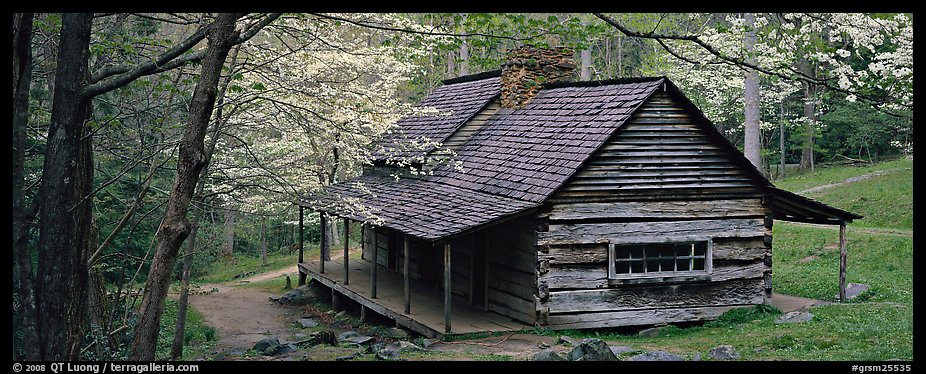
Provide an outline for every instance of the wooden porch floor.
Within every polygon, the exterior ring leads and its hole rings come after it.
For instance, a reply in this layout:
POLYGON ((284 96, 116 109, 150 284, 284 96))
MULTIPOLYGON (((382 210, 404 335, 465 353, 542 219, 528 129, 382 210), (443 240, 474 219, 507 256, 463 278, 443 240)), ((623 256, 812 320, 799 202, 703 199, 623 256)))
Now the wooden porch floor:
MULTIPOLYGON (((422 284, 414 281, 410 281, 411 303, 410 314, 404 314, 404 284, 402 275, 380 267, 377 271, 377 298, 371 298, 371 264, 368 260, 351 259, 349 263, 349 285, 344 285, 344 270, 343 259, 333 259, 325 262, 325 272, 320 274, 318 260, 298 264, 301 272, 307 274, 313 279, 369 309, 394 320, 401 325, 428 337, 439 338, 449 334, 444 334, 444 318, 443 291, 436 290, 434 286, 422 284)), ((532 327, 496 313, 472 307, 465 301, 454 297, 451 306, 451 335, 475 333, 516 331, 532 327)))

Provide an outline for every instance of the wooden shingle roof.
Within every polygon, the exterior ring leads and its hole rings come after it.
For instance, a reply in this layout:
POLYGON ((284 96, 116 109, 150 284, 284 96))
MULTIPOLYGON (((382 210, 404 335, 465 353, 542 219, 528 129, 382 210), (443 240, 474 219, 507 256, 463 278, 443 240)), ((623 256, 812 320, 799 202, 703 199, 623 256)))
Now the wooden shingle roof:
POLYGON ((350 181, 327 187, 325 193, 309 201, 310 206, 337 216, 370 223, 372 216, 382 219, 381 226, 388 227, 425 240, 437 240, 523 211, 540 204, 470 190, 430 181, 414 179, 395 179, 391 177, 360 176, 350 181), (354 201, 362 203, 364 209, 358 209, 345 201, 354 201))
POLYGON ((653 78, 649 80, 631 83, 619 83, 601 86, 548 88, 543 90, 522 109, 502 109, 473 135, 457 152, 456 159, 462 162, 463 174, 449 167, 439 168, 431 180, 449 185, 538 203, 543 201, 579 169, 588 156, 602 145, 639 105, 661 85, 663 78, 653 78))
MULTIPOLYGON (((599 148, 645 99, 661 86, 662 77, 590 87, 552 87, 543 90, 522 109, 501 109, 458 150, 456 159, 462 162, 462 171, 445 165, 437 168, 433 174, 419 179, 364 176, 332 186, 302 203, 307 206, 339 216, 367 222, 373 214, 382 220, 378 224, 427 240, 437 240, 463 232, 537 206, 569 178, 595 150, 599 148), (347 201, 362 202, 365 209, 351 209, 347 201)), ((399 122, 403 134, 444 139, 498 94, 499 77, 490 77, 441 87, 420 104, 445 108, 456 107, 455 115, 447 117, 412 117, 399 122)), ((386 138, 387 142, 398 138, 386 138)))
POLYGON ((414 158, 423 156, 431 151, 434 147, 422 148, 410 145, 423 140, 427 142, 443 142, 462 125, 497 96, 500 91, 500 71, 478 75, 484 79, 467 80, 438 87, 427 96, 417 107, 430 107, 442 112, 438 115, 409 116, 398 121, 395 127, 379 141, 373 154, 375 160, 383 160, 389 157, 396 158, 414 158))

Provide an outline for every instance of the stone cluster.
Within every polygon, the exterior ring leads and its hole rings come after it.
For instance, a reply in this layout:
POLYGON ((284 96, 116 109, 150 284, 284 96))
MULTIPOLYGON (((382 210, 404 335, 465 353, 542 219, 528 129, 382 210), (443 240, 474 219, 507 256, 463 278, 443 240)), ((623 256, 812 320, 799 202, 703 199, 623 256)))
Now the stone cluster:
POLYGON ((521 108, 529 102, 540 91, 542 84, 570 80, 573 76, 575 67, 572 49, 564 47, 543 48, 525 45, 507 51, 506 60, 502 68, 501 83, 501 104, 503 108, 521 108))

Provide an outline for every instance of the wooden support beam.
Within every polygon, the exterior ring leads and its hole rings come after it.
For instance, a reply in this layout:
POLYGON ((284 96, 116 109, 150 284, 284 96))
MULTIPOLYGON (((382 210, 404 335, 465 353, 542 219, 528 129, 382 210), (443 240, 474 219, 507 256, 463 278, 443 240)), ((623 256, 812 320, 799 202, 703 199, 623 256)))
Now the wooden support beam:
POLYGON ((344 251, 343 255, 344 273, 344 285, 349 285, 349 234, 350 230, 349 221, 347 218, 344 218, 344 251))
POLYGON ((341 294, 336 291, 332 290, 331 294, 331 298, 332 310, 336 311, 340 311, 341 310, 340 305, 340 298, 341 294))
POLYGON ((366 307, 362 305, 361 304, 360 311, 360 321, 363 322, 367 322, 368 316, 368 311, 366 307))
POLYGON ((373 249, 371 263, 371 297, 375 299, 377 296, 377 276, 378 244, 378 234, 375 229, 372 230, 373 240, 373 249))
MULTIPOLYGON (((298 244, 299 246, 298 263, 304 263, 304 207, 300 206, 299 209, 299 235, 298 244)), ((301 286, 306 284, 307 274, 301 271, 300 270, 298 285, 301 286)))
POLYGON ((839 238, 840 258, 839 265, 840 265, 839 272, 839 298, 841 302, 847 301, 846 294, 846 278, 847 256, 846 222, 840 223, 839 238))
POLYGON ((325 258, 325 253, 327 249, 328 245, 327 240, 327 226, 325 216, 323 212, 320 212, 320 250, 319 272, 324 274, 325 258))
POLYGON ((361 259, 365 259, 366 243, 366 225, 365 223, 361 223, 361 259))
POLYGON ((409 270, 410 262, 410 250, 409 235, 403 235, 404 241, 404 249, 403 268, 404 272, 403 276, 404 284, 404 314, 410 314, 410 300, 411 296, 410 289, 410 268, 409 270))
POLYGON ((444 246, 444 315, 445 333, 448 334, 451 332, 451 289, 452 285, 451 280, 451 247, 449 243, 445 243, 444 246))

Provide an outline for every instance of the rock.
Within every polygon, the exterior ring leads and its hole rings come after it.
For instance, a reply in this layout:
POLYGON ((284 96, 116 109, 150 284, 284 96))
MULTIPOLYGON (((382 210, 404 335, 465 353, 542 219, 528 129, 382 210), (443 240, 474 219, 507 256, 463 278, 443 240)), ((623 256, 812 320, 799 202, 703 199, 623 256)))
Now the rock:
POLYGON ((541 342, 537 345, 541 350, 550 348, 550 345, 544 342, 541 342))
POLYGON ((303 288, 300 287, 287 292, 280 297, 278 301, 281 304, 286 304, 295 305, 302 304, 308 301, 309 298, 305 292, 303 288))
POLYGON ((269 348, 280 344, 279 340, 274 337, 263 339, 254 344, 252 350, 259 352, 263 352, 269 348))
POLYGON ((776 324, 793 323, 802 323, 810 321, 813 317, 813 314, 805 311, 799 310, 786 313, 778 317, 775 321, 776 324))
POLYGON ((660 335, 662 331, 663 327, 651 327, 642 330, 638 332, 638 335, 642 336, 651 337, 656 337, 660 335))
POLYGON ((356 352, 354 353, 349 355, 341 356, 335 358, 336 361, 346 361, 351 360, 358 357, 364 353, 362 352, 356 352))
POLYGON ((566 357, 565 357, 560 353, 550 349, 547 349, 536 353, 531 356, 531 361, 567 361, 566 357))
POLYGON ((280 298, 281 297, 274 296, 270 296, 268 297, 269 301, 274 302, 279 302, 280 298))
MULTIPOLYGON (((857 297, 870 289, 870 286, 866 284, 850 283, 846 286, 846 296, 847 300, 851 300, 857 297)), ((838 300, 839 298, 838 291, 834 298, 838 300)))
POLYGON ((421 340, 423 349, 428 349, 432 346, 441 342, 441 340, 437 339, 433 339, 427 338, 421 340))
POLYGON ((300 339, 300 340, 305 338, 309 335, 299 332, 301 333, 296 333, 292 336, 296 339, 300 339))
POLYGON ((734 347, 730 345, 721 345, 710 349, 709 354, 712 359, 717 360, 736 360, 740 358, 740 354, 736 351, 734 347))
POLYGON ((360 345, 364 345, 373 342, 374 338, 369 336, 365 336, 353 331, 348 331, 343 333, 338 336, 337 341, 341 343, 348 343, 360 345))
POLYGON ((349 318, 349 316, 346 311, 341 311, 335 314, 335 318, 340 319, 345 319, 349 318))
POLYGON ((332 331, 317 331, 307 336, 308 338, 296 342, 296 346, 302 347, 313 346, 319 344, 326 344, 332 346, 337 346, 338 344, 337 339, 335 335, 332 331))
POLYGON ((252 271, 248 272, 242 273, 236 275, 231 278, 233 279, 239 279, 251 276, 256 274, 256 272, 252 271))
POLYGON ((383 336, 396 339, 406 339, 409 337, 409 333, 403 329, 399 328, 391 328, 383 331, 383 336))
POLYGON ((558 344, 567 344, 571 346, 576 346, 580 344, 580 342, 568 336, 563 335, 558 338, 556 342, 558 344))
POLYGON ((584 340, 579 345, 575 346, 568 356, 570 361, 618 361, 617 357, 612 353, 606 342, 600 339, 594 338, 589 338, 584 340))
POLYGON ((399 355, 400 354, 400 350, 397 345, 390 344, 386 344, 375 352, 375 356, 378 360, 389 361, 398 361, 402 360, 399 355))
POLYGON ((265 354, 271 356, 277 356, 295 352, 298 350, 295 345, 291 343, 287 344, 284 344, 273 346, 265 350, 265 354))
POLYGON ((302 329, 303 328, 318 327, 319 323, 309 318, 303 318, 296 321, 296 323, 300 325, 302 329))
POLYGON ((640 350, 627 346, 609 346, 609 348, 614 355, 616 356, 622 354, 639 351, 640 350))
POLYGON ((692 359, 692 361, 701 361, 701 354, 699 353, 695 353, 692 359))
POLYGON ((413 343, 406 341, 400 341, 396 343, 393 343, 397 348, 400 353, 422 351, 423 349, 417 345, 413 343))
POLYGON ((660 351, 652 351, 650 352, 646 352, 642 354, 631 357, 628 361, 686 361, 683 357, 671 353, 660 351))

